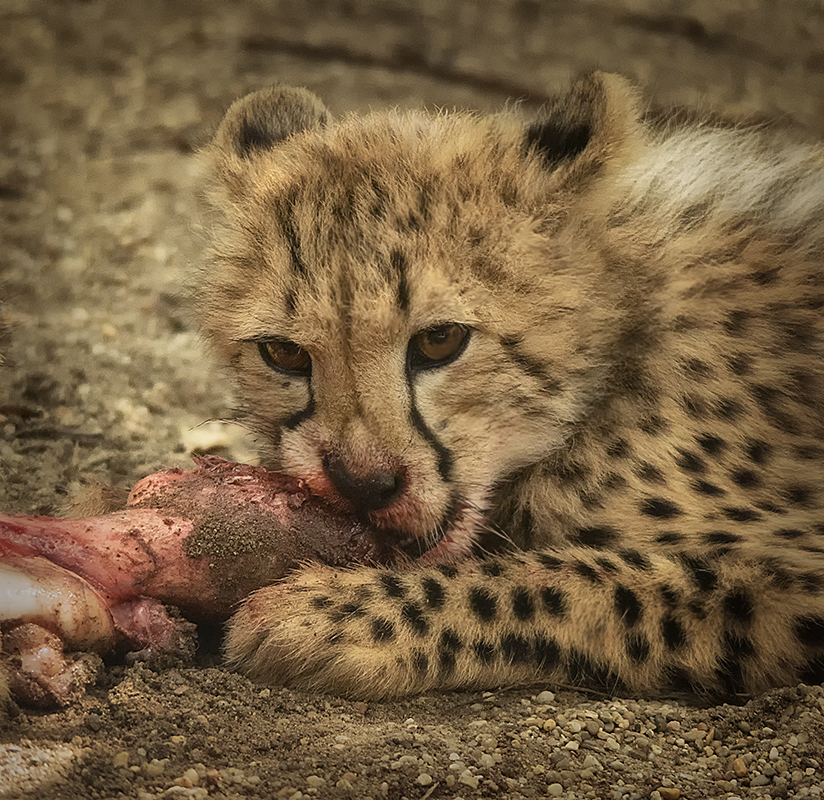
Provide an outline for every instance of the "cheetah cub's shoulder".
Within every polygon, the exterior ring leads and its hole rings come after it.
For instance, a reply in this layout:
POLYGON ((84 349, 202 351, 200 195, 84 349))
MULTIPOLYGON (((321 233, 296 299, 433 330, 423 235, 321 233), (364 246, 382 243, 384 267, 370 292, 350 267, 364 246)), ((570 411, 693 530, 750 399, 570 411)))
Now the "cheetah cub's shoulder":
POLYGON ((259 434, 270 465, 305 479, 318 495, 367 519, 402 556, 394 569, 362 565, 345 572, 314 564, 249 598, 232 623, 226 647, 230 661, 257 678, 370 697, 452 687, 483 687, 537 680, 590 683, 628 692, 690 691, 730 695, 824 675, 824 150, 765 128, 642 118, 634 91, 619 77, 595 74, 580 80, 535 116, 387 112, 333 121, 319 100, 304 90, 274 87, 233 104, 206 155, 214 176, 212 195, 222 215, 198 297, 204 331, 234 374, 243 418, 259 434))

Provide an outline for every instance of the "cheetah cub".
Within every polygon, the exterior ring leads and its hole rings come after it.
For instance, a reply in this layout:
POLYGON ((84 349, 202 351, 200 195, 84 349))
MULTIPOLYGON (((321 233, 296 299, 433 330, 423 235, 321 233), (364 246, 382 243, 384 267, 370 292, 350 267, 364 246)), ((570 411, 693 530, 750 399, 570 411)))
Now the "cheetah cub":
POLYGON ((824 676, 824 150, 762 127, 643 117, 634 91, 619 77, 593 73, 528 120, 514 110, 488 117, 467 113, 379 113, 333 121, 319 100, 305 90, 274 87, 234 103, 206 154, 221 222, 197 298, 204 329, 216 352, 233 371, 243 417, 262 439, 269 465, 306 480, 314 492, 368 520, 400 556, 395 568, 362 565, 344 571, 312 563, 249 598, 230 624, 228 660, 254 678, 355 696, 388 697, 429 690, 542 681, 582 684, 628 693, 692 692, 722 697, 824 676))

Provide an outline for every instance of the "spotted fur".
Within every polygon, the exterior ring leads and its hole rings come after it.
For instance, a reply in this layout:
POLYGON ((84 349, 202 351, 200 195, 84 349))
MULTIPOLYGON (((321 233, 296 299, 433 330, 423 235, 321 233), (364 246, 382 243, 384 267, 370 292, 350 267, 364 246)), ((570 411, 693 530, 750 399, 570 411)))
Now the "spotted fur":
POLYGON ((824 680, 824 322, 824 149, 763 127, 641 118, 634 91, 621 78, 596 74, 583 78, 531 120, 512 110, 496 116, 388 112, 332 121, 320 102, 306 91, 278 88, 242 99, 231 108, 207 155, 215 178, 212 195, 223 216, 198 298, 204 329, 221 357, 233 368, 244 419, 260 435, 270 464, 306 479, 318 494, 365 517, 408 559, 394 568, 359 566, 345 571, 313 564, 250 597, 231 623, 228 660, 256 678, 366 697, 539 680, 580 683, 647 695, 679 689, 718 695, 756 692, 772 685, 824 680), (413 352, 421 334, 450 324, 469 334, 450 359, 421 367, 413 352), (309 355, 312 370, 289 373, 260 357, 273 341, 309 355))

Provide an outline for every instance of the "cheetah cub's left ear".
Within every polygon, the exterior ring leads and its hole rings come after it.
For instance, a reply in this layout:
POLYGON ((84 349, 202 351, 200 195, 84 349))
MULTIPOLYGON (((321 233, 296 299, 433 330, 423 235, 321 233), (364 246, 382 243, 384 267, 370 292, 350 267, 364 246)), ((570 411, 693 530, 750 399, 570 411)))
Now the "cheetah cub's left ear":
POLYGON ((331 115, 319 99, 306 89, 281 86, 275 86, 249 94, 234 102, 228 110, 206 154, 211 159, 214 174, 233 199, 243 192, 249 181, 253 179, 259 157, 268 153, 297 133, 327 127, 331 122, 331 115))
POLYGON ((629 82, 621 76, 594 71, 577 79, 567 92, 559 95, 545 104, 534 121, 525 130, 525 144, 527 149, 538 155, 551 179, 551 187, 554 192, 566 189, 573 190, 578 194, 596 192, 599 197, 609 190, 609 175, 633 159, 644 142, 643 126, 640 122, 637 93, 629 82))

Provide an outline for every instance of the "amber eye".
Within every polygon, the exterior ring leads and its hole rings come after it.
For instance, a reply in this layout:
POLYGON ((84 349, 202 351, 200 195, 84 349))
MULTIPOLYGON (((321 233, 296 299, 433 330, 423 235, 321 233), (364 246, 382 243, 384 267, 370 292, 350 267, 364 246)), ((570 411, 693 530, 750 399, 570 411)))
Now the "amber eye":
POLYGON ((423 330, 412 337, 409 348, 409 363, 411 368, 418 369, 440 366, 449 363, 460 355, 465 347, 470 335, 470 329, 458 323, 447 323, 423 330))
POLYGON ((259 351, 265 363, 273 369, 286 373, 307 376, 311 373, 311 358, 307 351, 292 341, 281 339, 270 340, 257 342, 259 351))

